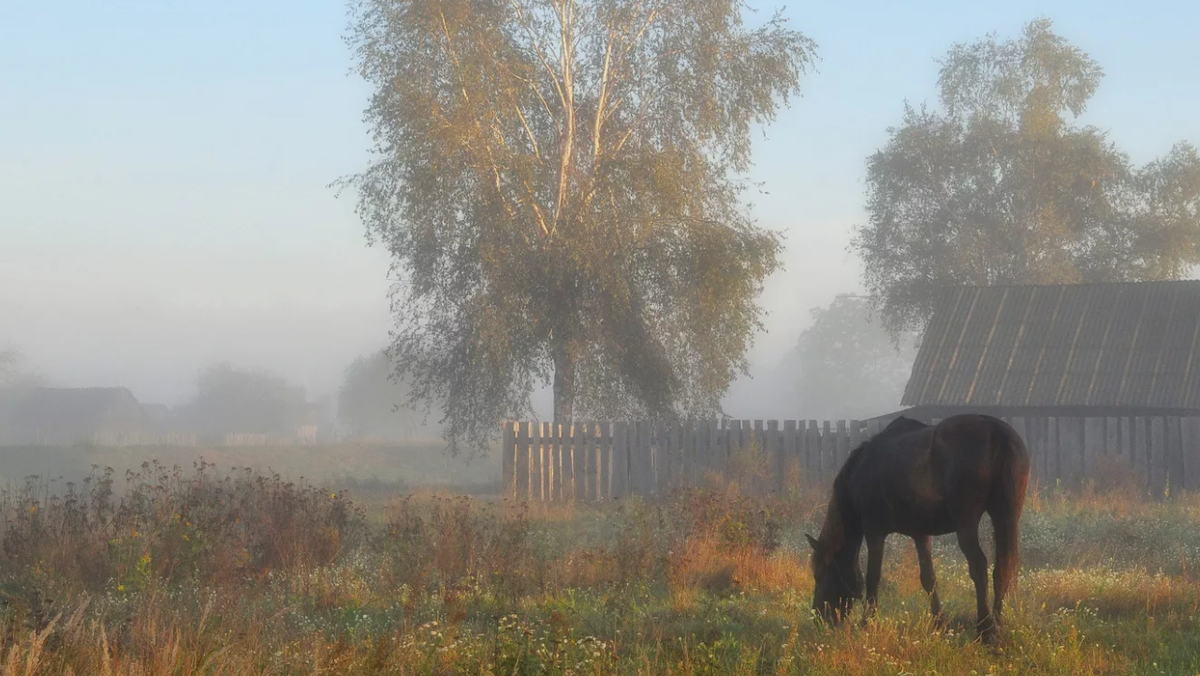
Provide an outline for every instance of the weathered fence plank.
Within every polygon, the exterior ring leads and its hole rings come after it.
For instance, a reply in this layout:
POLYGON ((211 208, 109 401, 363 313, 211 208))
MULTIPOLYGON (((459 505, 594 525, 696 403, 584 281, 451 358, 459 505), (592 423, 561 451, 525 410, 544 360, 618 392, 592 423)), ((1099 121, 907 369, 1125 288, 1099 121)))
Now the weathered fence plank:
POLYGON ((1150 450, 1149 455, 1150 473, 1150 492, 1156 498, 1163 497, 1166 487, 1167 461, 1166 448, 1165 427, 1163 418, 1149 418, 1150 426, 1150 450))
POLYGON ((1200 490, 1200 417, 1190 416, 1183 419, 1181 447, 1184 467, 1184 490, 1193 491, 1200 490))
POLYGON ((629 473, 630 451, 629 445, 630 429, 629 423, 616 421, 613 425, 612 483, 611 497, 615 499, 626 497, 631 494, 629 473))
POLYGON ((1164 417, 1166 456, 1166 470, 1168 490, 1172 496, 1178 496, 1182 491, 1184 481, 1182 427, 1182 419, 1178 417, 1164 417))

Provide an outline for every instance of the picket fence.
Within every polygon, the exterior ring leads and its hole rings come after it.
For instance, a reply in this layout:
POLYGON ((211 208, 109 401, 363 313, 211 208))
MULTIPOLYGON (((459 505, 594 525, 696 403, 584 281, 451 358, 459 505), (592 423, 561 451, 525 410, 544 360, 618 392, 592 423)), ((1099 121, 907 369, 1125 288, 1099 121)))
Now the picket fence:
MULTIPOLYGON (((631 496, 663 496, 677 489, 702 485, 714 475, 755 482, 742 488, 763 492, 780 491, 788 487, 828 483, 851 450, 888 424, 887 418, 868 421, 735 420, 664 423, 647 421, 587 423, 569 425, 544 422, 506 422, 503 427, 502 467, 505 495, 528 501, 599 501, 631 496)), ((1061 485, 1075 489, 1087 478, 1106 479, 1119 472, 1135 478, 1153 495, 1200 490, 1200 417, 1005 417, 1025 441, 1032 460, 1032 474, 1041 486, 1061 485)))

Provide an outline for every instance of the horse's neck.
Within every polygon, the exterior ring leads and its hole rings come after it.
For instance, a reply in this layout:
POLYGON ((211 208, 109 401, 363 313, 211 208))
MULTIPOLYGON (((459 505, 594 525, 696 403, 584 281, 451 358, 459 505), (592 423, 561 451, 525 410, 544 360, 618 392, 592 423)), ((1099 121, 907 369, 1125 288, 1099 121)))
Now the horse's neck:
POLYGON ((861 524, 852 509, 847 498, 836 491, 831 499, 827 511, 825 522, 822 529, 820 540, 833 548, 836 556, 847 558, 857 558, 863 539, 861 524))

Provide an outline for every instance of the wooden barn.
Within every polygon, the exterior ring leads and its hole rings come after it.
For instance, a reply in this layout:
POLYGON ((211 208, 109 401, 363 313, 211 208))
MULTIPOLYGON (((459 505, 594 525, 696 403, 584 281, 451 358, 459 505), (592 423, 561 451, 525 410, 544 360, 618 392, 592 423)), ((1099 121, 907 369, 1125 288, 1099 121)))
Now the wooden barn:
POLYGON ((23 388, 19 389, 0 390, 0 445, 72 446, 77 444, 110 443, 114 439, 146 435, 155 425, 130 391, 125 388, 23 388))
POLYGON ((1042 481, 1076 483, 1118 460, 1141 472, 1152 491, 1200 487, 1200 281, 1169 281, 1039 286, 956 287, 946 289, 938 296, 901 402, 904 415, 933 421, 962 411, 986 412, 1009 420, 1024 435, 1034 455, 1035 473, 1042 481))

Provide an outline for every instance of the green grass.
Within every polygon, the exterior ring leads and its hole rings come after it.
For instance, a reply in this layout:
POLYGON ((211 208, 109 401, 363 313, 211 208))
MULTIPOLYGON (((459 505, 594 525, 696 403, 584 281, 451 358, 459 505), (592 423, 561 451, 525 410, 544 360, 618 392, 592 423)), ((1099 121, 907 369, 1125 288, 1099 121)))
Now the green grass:
POLYGON ((247 470, 228 475, 208 466, 185 472, 151 464, 126 476, 99 474, 59 496, 36 481, 1 495, 0 584, 3 674, 866 674, 1194 674, 1200 671, 1200 579, 1200 498, 1184 495, 1165 502, 1144 501, 1126 491, 1042 492, 1031 495, 1022 524, 1024 563, 999 647, 982 646, 973 637, 973 591, 953 538, 938 538, 935 551, 939 588, 950 621, 939 627, 930 620, 911 542, 895 536, 888 543, 879 616, 866 627, 824 628, 809 619, 811 584, 803 533, 819 528, 823 490, 797 491, 784 496, 745 496, 719 485, 652 504, 634 500, 599 506, 539 506, 425 491, 361 503, 341 485, 306 484, 247 470))

